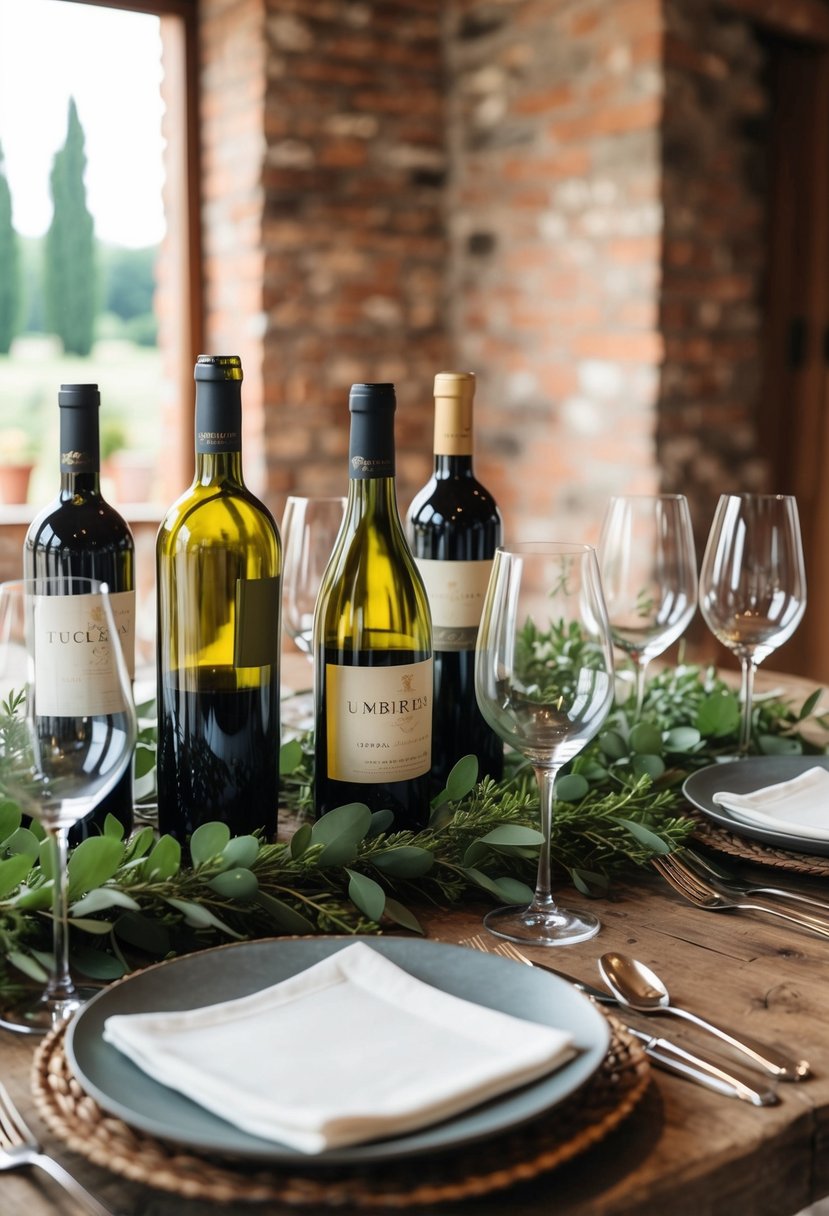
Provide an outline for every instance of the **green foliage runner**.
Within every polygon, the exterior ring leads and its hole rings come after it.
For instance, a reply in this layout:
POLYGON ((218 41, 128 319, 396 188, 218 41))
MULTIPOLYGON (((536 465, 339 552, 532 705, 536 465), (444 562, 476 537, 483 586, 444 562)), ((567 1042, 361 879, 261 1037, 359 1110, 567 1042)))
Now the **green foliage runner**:
MULTIPOLYGON (((232 837, 225 824, 208 823, 193 834, 187 865, 177 842, 144 825, 125 840, 119 823, 111 817, 102 836, 86 840, 72 851, 69 868, 73 968, 101 980, 116 978, 137 965, 224 941, 277 934, 374 933, 391 926, 420 931, 411 903, 453 904, 471 895, 508 903, 527 903, 531 897, 540 838, 535 777, 526 761, 510 753, 503 782, 478 781, 475 757, 461 759, 433 804, 429 827, 418 833, 391 831, 391 814, 350 803, 310 823, 311 746, 305 735, 282 746, 281 758, 284 816, 294 828, 288 840, 270 844, 251 836, 232 837)), ((631 701, 615 706, 602 732, 559 777, 552 849, 554 864, 584 893, 600 896, 614 879, 647 865, 652 856, 680 847, 692 830, 680 789, 687 774, 735 751, 739 725, 738 698, 712 669, 683 665, 666 670, 649 683, 640 721, 630 721, 631 701)), ((13 989, 21 974, 43 982, 51 959, 51 854, 38 823, 23 827, 20 807, 0 801, 0 989, 13 989)), ((764 754, 819 754, 826 750, 801 733, 806 719, 826 730, 829 720, 814 715, 820 689, 798 709, 776 699, 758 700, 754 713, 753 749, 764 754)), ((145 778, 153 763, 154 729, 143 728, 136 769, 145 778)), ((0 735, 17 729, 16 705, 0 706, 0 735)))

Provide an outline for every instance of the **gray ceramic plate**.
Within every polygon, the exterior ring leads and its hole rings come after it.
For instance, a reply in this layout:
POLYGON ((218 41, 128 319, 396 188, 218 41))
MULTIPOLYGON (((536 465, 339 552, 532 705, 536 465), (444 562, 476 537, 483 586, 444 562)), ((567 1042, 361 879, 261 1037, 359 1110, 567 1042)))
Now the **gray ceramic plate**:
POLYGON ((736 835, 758 840, 784 850, 815 855, 829 855, 829 841, 798 836, 749 824, 736 817, 728 809, 713 802, 713 794, 725 791, 742 794, 750 793, 766 786, 794 778, 810 768, 817 767, 829 768, 829 756, 764 756, 713 764, 696 772, 687 778, 683 786, 683 793, 688 800, 708 817, 736 835))
MULTIPOLYGON (((445 1149, 490 1136, 534 1118, 564 1100, 586 1082, 601 1064, 609 1045, 609 1030, 603 1015, 580 993, 556 976, 496 956, 428 940, 391 938, 323 938, 294 940, 270 939, 223 947, 176 959, 141 971, 97 995, 79 1014, 67 1031, 66 1048, 71 1067, 84 1089, 106 1110, 146 1133, 208 1152, 308 1166, 379 1161, 445 1149), (579 1049, 577 1056, 551 1075, 447 1121, 410 1134, 309 1157, 287 1147, 249 1135, 149 1077, 101 1037, 106 1018, 113 1014, 189 1009, 245 995, 297 973, 357 940, 362 940, 414 976, 442 990, 514 1016, 572 1031, 579 1049)), ((262 1051, 290 1051, 290 1044, 262 1043, 262 1051)), ((331 1044, 337 1045, 337 1026, 331 1026, 331 1044)))

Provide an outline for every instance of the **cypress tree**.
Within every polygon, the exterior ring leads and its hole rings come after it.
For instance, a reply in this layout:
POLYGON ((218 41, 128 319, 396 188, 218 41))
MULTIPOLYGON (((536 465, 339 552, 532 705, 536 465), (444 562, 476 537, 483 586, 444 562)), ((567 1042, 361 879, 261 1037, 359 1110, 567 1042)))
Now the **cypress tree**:
POLYGON ((12 342, 18 331, 22 314, 22 281, 19 242, 12 221, 11 193, 5 173, 3 152, 0 146, 0 355, 8 355, 12 342))
POLYGON ((54 215, 45 242, 44 292, 48 328, 61 338, 66 352, 82 356, 89 355, 92 346, 96 303, 94 225, 86 204, 84 173, 86 162, 84 147, 85 141, 74 98, 70 98, 66 141, 54 158, 50 181, 54 215))

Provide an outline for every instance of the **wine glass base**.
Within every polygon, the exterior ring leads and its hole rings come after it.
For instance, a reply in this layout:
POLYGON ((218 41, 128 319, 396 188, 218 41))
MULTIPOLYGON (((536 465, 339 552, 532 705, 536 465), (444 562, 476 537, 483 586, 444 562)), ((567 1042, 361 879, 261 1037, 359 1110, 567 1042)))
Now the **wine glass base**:
POLYGON ((75 989, 73 996, 67 999, 57 1000, 40 995, 36 997, 23 998, 20 1002, 0 1007, 0 1027, 18 1033, 34 1035, 46 1034, 72 1017, 75 1012, 101 991, 101 987, 81 987, 75 989))
POLYGON ((497 909, 487 915, 483 922, 486 929, 494 935, 517 944, 550 947, 570 945, 593 938, 601 928, 599 919, 589 912, 576 912, 557 906, 550 909, 539 909, 532 907, 506 907, 497 909))

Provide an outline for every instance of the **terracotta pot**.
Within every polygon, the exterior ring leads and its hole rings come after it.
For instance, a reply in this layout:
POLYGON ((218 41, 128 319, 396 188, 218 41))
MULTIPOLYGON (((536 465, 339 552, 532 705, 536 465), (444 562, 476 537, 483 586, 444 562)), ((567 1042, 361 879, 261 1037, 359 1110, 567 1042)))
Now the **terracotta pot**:
POLYGON ((115 453, 107 463, 108 472, 113 482, 115 501, 119 503, 137 503, 149 501, 156 474, 156 464, 152 457, 144 453, 124 452, 115 453))
POLYGON ((0 464, 0 500, 5 504, 21 504, 27 501, 30 479, 34 466, 33 462, 14 464, 0 464))

